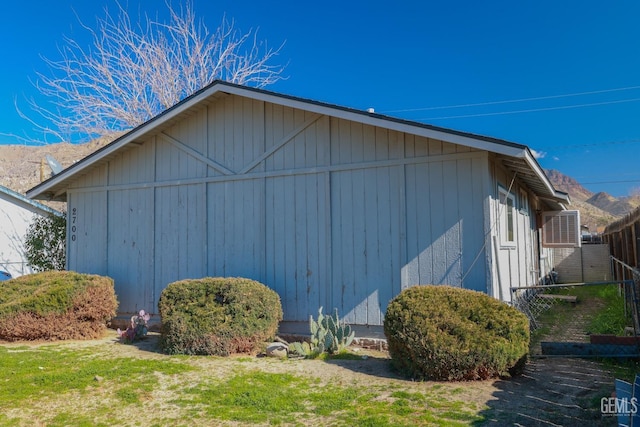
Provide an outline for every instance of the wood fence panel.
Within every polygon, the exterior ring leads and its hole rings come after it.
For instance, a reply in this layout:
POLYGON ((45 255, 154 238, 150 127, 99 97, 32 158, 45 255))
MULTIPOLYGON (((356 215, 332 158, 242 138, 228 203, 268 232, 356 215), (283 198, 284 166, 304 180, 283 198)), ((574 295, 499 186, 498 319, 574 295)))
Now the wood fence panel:
POLYGON ((639 249, 640 245, 640 208, 638 208, 621 219, 607 226, 603 234, 603 241, 609 244, 612 256, 637 269, 640 265, 640 253, 639 249))

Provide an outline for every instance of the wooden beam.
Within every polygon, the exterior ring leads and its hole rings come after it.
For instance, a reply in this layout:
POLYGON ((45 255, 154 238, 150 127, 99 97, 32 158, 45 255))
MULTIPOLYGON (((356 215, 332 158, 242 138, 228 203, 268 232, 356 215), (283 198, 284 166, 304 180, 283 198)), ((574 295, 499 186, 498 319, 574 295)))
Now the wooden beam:
POLYGON ((304 122, 297 128, 292 131, 284 137, 277 143, 271 147, 267 150, 261 155, 246 166, 238 174, 244 174, 250 171, 260 164, 264 160, 286 144, 292 139, 302 132, 307 128, 318 120, 323 115, 317 114, 313 114, 304 122))
POLYGON ((191 178, 162 181, 154 181, 131 184, 116 184, 68 189, 68 193, 81 193, 97 191, 129 190, 147 188, 156 188, 183 185, 218 182, 226 182, 267 178, 325 173, 357 170, 380 167, 388 167, 417 164, 427 164, 433 162, 438 162, 478 158, 485 155, 481 152, 464 152, 432 156, 425 156, 412 158, 385 160, 325 166, 312 167, 297 169, 282 170, 244 174, 232 174, 218 176, 191 178))
POLYGON ((543 294, 537 294, 536 297, 549 300, 556 300, 565 301, 571 303, 575 305, 577 302, 577 296, 573 295, 551 294, 545 294, 541 293, 543 294))
POLYGON ((224 175, 235 175, 235 172, 229 169, 209 158, 203 155, 180 141, 164 132, 160 132, 160 137, 164 139, 173 145, 177 148, 189 155, 201 161, 224 175))

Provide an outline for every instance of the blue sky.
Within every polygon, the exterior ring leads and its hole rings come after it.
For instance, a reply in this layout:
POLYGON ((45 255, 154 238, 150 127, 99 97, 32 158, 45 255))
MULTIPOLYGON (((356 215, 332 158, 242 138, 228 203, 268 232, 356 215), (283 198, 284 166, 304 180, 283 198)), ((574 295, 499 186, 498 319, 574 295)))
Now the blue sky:
MULTIPOLYGON (((259 36, 273 46, 285 42, 279 60, 287 64, 287 79, 267 88, 278 92, 360 109, 374 108, 377 112, 525 144, 544 155, 538 160, 543 167, 556 169, 577 179, 593 192, 602 191, 621 197, 640 186, 640 2, 625 0, 610 2, 583 0, 521 2, 517 1, 351 1, 311 3, 296 1, 227 1, 193 0, 195 10, 212 31, 226 14, 242 30, 259 27, 259 36)), ((14 102, 26 107, 24 98, 39 96, 32 83, 38 71, 46 71, 41 55, 54 60, 65 35, 81 42, 88 40, 88 32, 80 27, 78 17, 86 24, 93 24, 106 5, 113 8, 114 1, 71 0, 66 2, 27 0, 0 4, 0 112, 0 134, 30 134, 32 126, 17 115, 14 102)), ((165 9, 163 0, 128 0, 128 7, 136 17, 139 10, 152 14, 165 9)), ((0 135, 0 144, 21 143, 14 138, 0 135)))

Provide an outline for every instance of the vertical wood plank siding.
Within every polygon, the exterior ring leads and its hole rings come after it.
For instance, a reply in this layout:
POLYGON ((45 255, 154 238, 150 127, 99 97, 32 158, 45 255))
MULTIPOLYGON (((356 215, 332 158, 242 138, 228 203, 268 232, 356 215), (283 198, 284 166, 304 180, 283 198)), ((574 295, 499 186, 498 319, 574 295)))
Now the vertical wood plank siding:
MULTIPOLYGON (((517 175, 501 166, 500 161, 493 158, 490 160, 491 166, 491 180, 495 196, 491 200, 491 236, 496 236, 487 245, 495 255, 492 267, 493 275, 496 279, 493 285, 493 294, 502 295, 504 300, 510 301, 511 297, 510 287, 520 287, 536 285, 543 271, 544 266, 538 265, 538 245, 534 206, 538 206, 542 202, 522 184, 517 175), (514 211, 514 233, 515 245, 503 245, 500 238, 501 230, 501 225, 506 213, 497 196, 499 187, 513 195, 515 200, 514 211), (527 195, 527 202, 525 207, 520 191, 525 191, 527 195)), ((551 256, 547 270, 553 268, 553 260, 551 256)))
POLYGON ((305 321, 323 305, 327 311, 336 307, 349 323, 381 325, 387 304, 401 289, 418 284, 448 284, 486 291, 487 261, 484 207, 486 202, 489 162, 487 153, 443 142, 255 100, 228 95, 112 159, 100 171, 80 178, 69 191, 69 209, 76 209, 78 231, 68 247, 70 269, 113 276, 123 313, 144 308, 155 312, 161 289, 174 280, 207 276, 243 276, 261 281, 280 293, 287 321, 305 321))

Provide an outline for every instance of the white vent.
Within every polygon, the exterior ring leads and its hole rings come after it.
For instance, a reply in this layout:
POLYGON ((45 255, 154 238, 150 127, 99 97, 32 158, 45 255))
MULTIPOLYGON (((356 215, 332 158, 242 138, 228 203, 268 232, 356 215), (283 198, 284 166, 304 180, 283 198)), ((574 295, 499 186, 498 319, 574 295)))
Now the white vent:
POLYGON ((573 210, 571 211, 548 211, 542 213, 542 247, 581 247, 580 224, 580 220, 579 211, 573 210))

